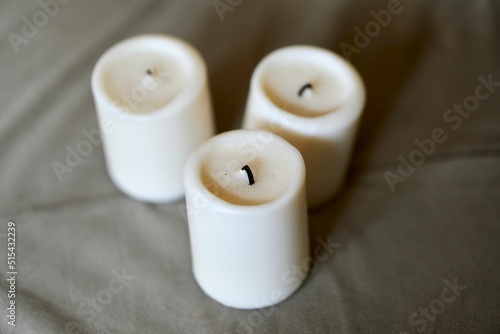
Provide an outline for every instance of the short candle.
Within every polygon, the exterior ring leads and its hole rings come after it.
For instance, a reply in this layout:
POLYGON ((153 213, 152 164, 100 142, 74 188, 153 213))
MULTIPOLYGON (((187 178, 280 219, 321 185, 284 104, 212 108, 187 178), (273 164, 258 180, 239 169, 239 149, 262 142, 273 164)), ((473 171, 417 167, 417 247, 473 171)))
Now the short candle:
POLYGON ((276 50, 262 60, 253 73, 243 124, 244 129, 263 129, 274 132, 287 140, 302 153, 307 169, 307 199, 310 207, 322 205, 338 192, 345 175, 365 100, 364 85, 356 70, 342 58, 327 50, 309 46, 293 46, 276 50))
POLYGON ((182 175, 185 162, 195 148, 214 134, 214 128, 206 69, 203 59, 192 46, 174 37, 159 35, 145 35, 131 38, 117 44, 104 53, 94 68, 92 76, 92 90, 101 129, 106 163, 110 177, 117 187, 129 196, 142 201, 161 203, 181 199, 184 194, 183 180, 182 175))
POLYGON ((300 266, 309 254, 306 198, 305 193, 305 167, 300 153, 284 139, 265 131, 236 130, 217 135, 204 143, 191 155, 186 164, 184 175, 193 270, 195 278, 205 293, 226 306, 247 309, 266 307, 286 299, 297 289, 305 277, 301 276, 291 281, 284 280, 283 276, 295 267, 300 266))

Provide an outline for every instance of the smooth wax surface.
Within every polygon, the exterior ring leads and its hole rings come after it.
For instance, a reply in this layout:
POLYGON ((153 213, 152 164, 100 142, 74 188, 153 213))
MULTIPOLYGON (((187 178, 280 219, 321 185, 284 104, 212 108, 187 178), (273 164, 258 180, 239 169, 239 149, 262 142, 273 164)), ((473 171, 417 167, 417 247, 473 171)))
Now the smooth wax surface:
POLYGON ((244 129, 262 129, 274 132, 288 141, 302 153, 307 169, 307 199, 309 207, 317 207, 327 202, 337 193, 343 184, 355 139, 358 125, 365 102, 365 91, 363 81, 354 68, 339 56, 327 50, 310 46, 291 46, 274 51, 263 59, 253 72, 243 123, 244 129))
POLYGON ((247 309, 266 307, 278 303, 292 295, 305 279, 305 275, 292 275, 293 269, 301 265, 309 255, 308 224, 305 190, 305 167, 300 153, 284 139, 265 131, 236 130, 217 135, 204 143, 191 155, 186 165, 184 177, 193 271, 196 280, 206 294, 226 306, 247 309), (242 164, 247 164, 255 169, 255 185, 249 186, 246 172, 239 170, 242 164))
POLYGON ((120 107, 123 112, 138 113, 149 113, 160 109, 166 105, 176 97, 186 83, 186 75, 180 62, 169 54, 168 50, 148 51, 137 50, 131 49, 119 59, 109 63, 107 67, 103 70, 102 79, 102 85, 107 96, 120 107))
POLYGON ((344 103, 348 95, 347 89, 342 85, 342 81, 335 76, 335 72, 316 63, 303 63, 290 58, 289 60, 271 65, 263 75, 262 82, 265 93, 274 104, 281 107, 289 112, 300 116, 309 117, 313 117, 322 115, 333 112, 344 103), (309 83, 313 87, 305 89, 299 94, 302 88, 309 83))
POLYGON ((215 146, 213 151, 201 161, 200 175, 203 185, 216 196, 230 203, 238 205, 255 205, 267 203, 278 198, 286 191, 298 172, 288 151, 278 146, 274 146, 258 143, 255 148, 250 147, 246 149, 238 147, 242 144, 234 141, 228 141, 215 146), (241 169, 246 165, 250 168, 255 179, 255 183, 250 186, 248 173, 241 169))
POLYGON ((107 167, 110 177, 118 188, 131 197, 142 201, 159 203, 178 200, 184 196, 183 171, 186 160, 195 148, 215 133, 206 69, 203 59, 193 47, 181 40, 170 36, 156 35, 145 35, 128 39, 117 44, 104 53, 95 66, 92 77, 92 89, 101 128, 107 167))

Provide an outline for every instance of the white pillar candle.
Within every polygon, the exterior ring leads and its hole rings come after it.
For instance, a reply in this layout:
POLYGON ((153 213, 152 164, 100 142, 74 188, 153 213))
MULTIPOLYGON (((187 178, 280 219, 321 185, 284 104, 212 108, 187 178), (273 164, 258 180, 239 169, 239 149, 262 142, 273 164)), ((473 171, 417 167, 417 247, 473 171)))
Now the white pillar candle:
POLYGON ((197 282, 207 295, 226 306, 247 309, 266 307, 279 302, 290 296, 300 285, 304 277, 293 276, 292 272, 309 256, 308 240, 307 209, 305 194, 305 167, 300 153, 285 140, 267 131, 236 130, 217 135, 206 142, 193 153, 187 162, 184 173, 193 270, 197 282))
POLYGON ((203 59, 192 46, 176 38, 159 35, 145 35, 128 39, 117 44, 104 53, 95 66, 92 76, 92 89, 103 136, 104 150, 109 175, 119 189, 131 197, 148 202, 164 202, 180 199, 184 194, 182 173, 187 158, 197 146, 214 134, 214 130, 206 69, 203 59))
POLYGON ((325 203, 338 191, 344 178, 352 150, 359 121, 365 101, 365 91, 363 82, 355 69, 338 55, 320 48, 308 46, 293 46, 280 49, 271 53, 260 62, 253 74, 243 125, 247 129, 266 129, 280 135, 292 144, 302 153, 307 168, 307 198, 309 206, 314 207, 325 203))

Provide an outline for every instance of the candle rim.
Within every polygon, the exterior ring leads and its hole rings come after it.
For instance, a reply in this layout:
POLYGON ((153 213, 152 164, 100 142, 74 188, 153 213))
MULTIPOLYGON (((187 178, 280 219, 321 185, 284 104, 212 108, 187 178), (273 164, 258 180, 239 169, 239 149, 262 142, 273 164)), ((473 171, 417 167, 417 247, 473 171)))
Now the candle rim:
MULTIPOLYGON (((291 122, 291 127, 301 132, 318 130, 318 121, 328 123, 330 131, 333 126, 336 130, 345 126, 358 118, 362 112, 366 102, 366 90, 362 79, 358 71, 342 57, 332 51, 312 45, 293 45, 278 49, 270 53, 261 60, 257 66, 251 78, 251 89, 255 92, 257 97, 265 103, 268 107, 278 118, 280 113, 285 113, 287 117, 297 122, 291 122), (315 54, 329 60, 336 67, 341 68, 343 75, 343 81, 348 81, 351 87, 345 103, 337 108, 333 109, 329 112, 317 115, 305 116, 296 114, 287 110, 285 106, 278 106, 268 96, 263 82, 265 72, 269 66, 284 55, 292 54, 292 58, 296 52, 303 54, 315 54)), ((303 56, 299 57, 295 55, 295 58, 306 58, 303 56)))
POLYGON ((187 42, 174 36, 163 34, 143 34, 130 37, 119 42, 111 46, 100 56, 93 69, 91 77, 91 86, 96 100, 107 105, 110 110, 118 116, 131 120, 148 122, 152 121, 182 112, 184 108, 200 95, 208 83, 206 64, 203 58, 197 49, 187 42), (173 56, 169 53, 171 57, 176 59, 186 69, 186 83, 174 97, 168 103, 157 109, 144 113, 125 112, 120 109, 116 105, 106 92, 103 86, 103 75, 105 67, 113 58, 117 52, 131 48, 134 43, 144 44, 156 42, 161 44, 157 44, 154 49, 160 49, 161 45, 165 46, 167 50, 175 50, 177 54, 173 56))
POLYGON ((184 172, 185 188, 187 193, 190 189, 188 188, 192 186, 197 190, 202 192, 201 196, 206 196, 210 202, 215 202, 227 212, 237 212, 248 211, 253 212, 255 208, 259 208, 260 212, 274 209, 283 205, 286 205, 295 194, 305 183, 305 175, 306 171, 304 161, 302 155, 295 147, 279 136, 271 132, 264 130, 259 130, 237 129, 218 134, 209 139, 194 151, 188 159, 185 166, 184 172), (297 161, 299 164, 298 178, 293 178, 285 192, 275 199, 263 203, 247 205, 236 204, 227 201, 219 197, 208 190, 201 180, 201 166, 204 159, 210 152, 209 147, 211 143, 219 141, 226 137, 234 136, 238 133, 256 134, 260 132, 265 132, 266 136, 268 135, 272 137, 273 142, 277 142, 291 151, 297 153, 296 157, 300 157, 297 161), (192 179, 187 177, 190 174, 197 176, 192 179))

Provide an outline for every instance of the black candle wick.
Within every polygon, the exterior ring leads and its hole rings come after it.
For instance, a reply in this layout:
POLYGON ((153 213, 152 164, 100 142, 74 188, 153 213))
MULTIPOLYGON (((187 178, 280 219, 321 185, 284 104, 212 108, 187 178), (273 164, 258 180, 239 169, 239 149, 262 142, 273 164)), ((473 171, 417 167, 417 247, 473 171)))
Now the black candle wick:
POLYGON ((306 84, 302 86, 298 92, 299 97, 302 97, 302 95, 306 89, 313 89, 313 87, 311 83, 306 83, 306 84))
POLYGON ((148 68, 146 71, 147 74, 151 76, 153 73, 153 71, 152 70, 148 68))
POLYGON ((247 165, 246 165, 240 169, 243 170, 247 173, 247 174, 249 181, 249 185, 253 185, 255 182, 253 174, 249 166, 247 165))

